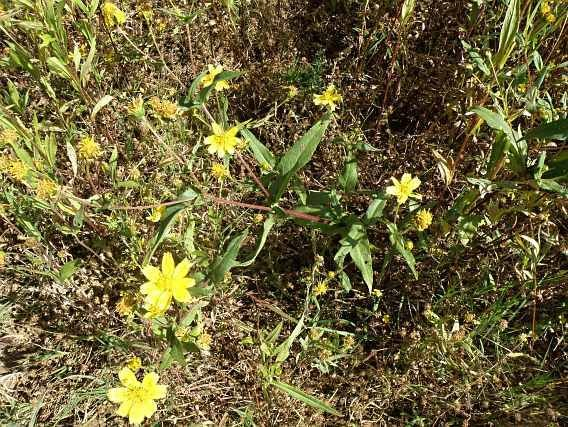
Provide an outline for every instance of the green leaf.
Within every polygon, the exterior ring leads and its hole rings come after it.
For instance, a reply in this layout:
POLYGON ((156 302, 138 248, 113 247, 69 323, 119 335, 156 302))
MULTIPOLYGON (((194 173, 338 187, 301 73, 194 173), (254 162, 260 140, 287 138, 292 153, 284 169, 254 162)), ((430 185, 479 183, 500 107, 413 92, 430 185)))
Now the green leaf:
POLYGON ((486 122, 490 127, 494 129, 503 131, 507 135, 514 141, 513 132, 511 127, 508 122, 504 119, 502 115, 494 112, 484 107, 475 107, 470 110, 474 112, 486 122))
POLYGON ((478 50, 474 48, 466 42, 462 40, 462 45, 468 54, 470 58, 484 75, 489 76, 491 73, 489 68, 480 54, 478 50))
POLYGON ((362 274, 363 279, 367 286, 370 294, 372 292, 373 284, 373 268, 369 242, 367 237, 365 225, 355 218, 347 234, 340 242, 341 248, 335 256, 336 262, 348 252, 355 264, 362 274))
POLYGON ((366 222, 369 226, 375 223, 383 216, 383 212, 387 201, 385 197, 381 195, 371 201, 365 215, 366 222))
POLYGON ((413 13, 415 6, 415 4, 416 0, 404 0, 401 11, 401 24, 403 25, 407 24, 411 17, 413 13))
POLYGON ((252 132, 245 128, 240 131, 240 135, 245 138, 248 143, 248 147, 252 152, 254 157, 262 168, 266 168, 266 165, 273 169, 276 164, 276 160, 274 156, 266 146, 260 142, 252 132))
POLYGON ((568 180, 568 150, 564 150, 557 154, 552 158, 548 164, 548 170, 543 174, 543 178, 550 179, 555 179, 568 180))
POLYGON ((508 153, 510 146, 510 141, 503 132, 499 132, 494 143, 493 143, 490 157, 487 168, 487 175, 493 178, 501 167, 507 153, 508 153))
POLYGON ((225 274, 232 268, 239 265, 237 258, 242 244, 248 233, 248 229, 247 229, 232 239, 229 243, 223 255, 217 258, 217 259, 213 265, 210 274, 210 279, 214 282, 219 283, 223 281, 225 274))
POLYGON ((304 314, 302 316, 296 325, 290 336, 275 349, 274 353, 276 356, 276 362, 281 363, 285 361, 289 356, 290 350, 293 343, 302 331, 304 326, 304 314))
POLYGON ((528 140, 531 139, 547 139, 566 140, 568 137, 568 120, 566 118, 543 124, 526 132, 524 138, 528 140))
POLYGON ((245 267, 251 265, 255 260, 261 251, 265 244, 268 236, 275 223, 275 216, 271 213, 264 222, 263 226, 263 230, 261 236, 257 240, 257 244, 255 250, 248 260, 242 262, 238 262, 235 266, 241 267, 245 267))
POLYGON ((303 167, 310 161, 322 138, 331 120, 331 113, 326 113, 320 120, 309 129, 307 133, 298 140, 288 151, 282 158, 276 167, 278 176, 270 186, 270 191, 273 202, 277 202, 281 197, 287 186, 291 178, 303 167))
POLYGON ((499 47, 494 59, 496 69, 498 70, 502 69, 512 52, 515 44, 515 39, 519 30, 520 19, 521 1, 519 0, 509 0, 508 6, 501 30, 499 41, 499 47))
POLYGON ((195 199, 199 194, 191 188, 189 188, 181 194, 178 198, 179 203, 174 204, 167 207, 161 219, 156 233, 153 239, 150 241, 149 248, 143 262, 143 265, 147 265, 154 253, 160 244, 167 236, 175 220, 185 207, 186 203, 195 199))
POLYGON ((348 193, 354 191, 357 185, 358 179, 357 162, 357 158, 354 152, 350 152, 347 157, 345 163, 344 168, 341 174, 338 179, 338 183, 343 190, 348 193))
POLYGON ((77 271, 80 266, 81 261, 80 259, 76 259, 68 262, 64 264, 61 268, 58 273, 58 277, 61 282, 63 282, 72 277, 73 274, 77 271))
POLYGON ((108 104, 114 99, 114 97, 110 95, 105 95, 97 102, 93 108, 91 113, 90 118, 93 121, 100 110, 108 104))
POLYGON ((402 235, 397 228, 396 224, 388 222, 386 225, 389 231, 389 239, 392 245, 399 254, 403 256, 407 264, 410 268, 415 278, 418 278, 418 274, 415 268, 415 259, 412 253, 406 249, 404 239, 402 235))
POLYGON ((288 384, 276 380, 272 380, 270 384, 274 386, 280 390, 285 392, 291 397, 320 411, 328 413, 335 416, 342 416, 342 414, 328 404, 319 399, 316 398, 295 387, 288 384))

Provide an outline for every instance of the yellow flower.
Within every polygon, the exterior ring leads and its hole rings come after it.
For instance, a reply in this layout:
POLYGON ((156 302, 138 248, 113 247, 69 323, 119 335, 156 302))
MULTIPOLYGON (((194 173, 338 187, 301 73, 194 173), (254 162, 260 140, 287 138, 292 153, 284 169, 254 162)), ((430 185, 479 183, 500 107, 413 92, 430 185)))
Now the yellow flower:
POLYGON ((177 105, 171 102, 166 100, 162 100, 156 97, 152 97, 149 101, 150 105, 156 114, 161 117, 167 119, 173 119, 177 116, 178 109, 177 105))
POLYGON ((556 22, 556 16, 554 14, 550 13, 545 16, 547 22, 552 24, 552 23, 556 22))
POLYGON ((56 194, 59 188, 58 184, 50 179, 42 179, 37 182, 36 193, 37 197, 41 199, 48 199, 52 197, 52 196, 56 194))
POLYGON ((134 296, 130 294, 126 294, 121 297, 116 307, 116 311, 122 316, 126 317, 132 314, 135 303, 136 302, 134 296))
POLYGON ((383 322, 386 324, 388 324, 390 321, 390 315, 386 314, 385 313, 382 317, 383 322))
POLYGON ((145 307, 148 312, 145 317, 153 317, 163 315, 168 309, 171 303, 172 298, 181 303, 188 303, 192 298, 187 288, 191 287, 195 285, 195 280, 187 276, 191 265, 188 259, 184 259, 176 267, 172 254, 168 252, 163 255, 161 266, 161 270, 156 267, 148 265, 142 268, 142 272, 148 281, 141 286, 140 291, 145 297, 145 307))
POLYGON ((107 26, 111 26, 124 24, 126 20, 126 16, 124 12, 117 7, 114 3, 109 2, 105 2, 102 7, 102 12, 104 20, 107 26))
POLYGON ((154 400, 165 398, 167 389, 165 385, 158 384, 158 375, 154 372, 146 374, 141 382, 137 380, 134 372, 127 367, 121 369, 118 375, 123 387, 112 388, 108 390, 107 397, 111 402, 121 404, 117 411, 117 415, 129 418, 129 422, 136 425, 142 423, 145 418, 149 418, 157 411, 157 406, 154 400))
POLYGON ((17 132, 12 129, 4 129, 4 130, 0 132, 0 147, 16 142, 18 136, 17 132))
MULTIPOLYGON (((207 87, 212 85, 216 76, 220 74, 224 71, 223 66, 220 65, 214 66, 210 64, 208 66, 208 74, 205 75, 202 80, 203 87, 207 87)), ((229 82, 225 80, 220 80, 215 83, 215 90, 220 91, 230 88, 229 82)))
POLYGON ((20 160, 11 160, 8 164, 8 172, 12 177, 15 180, 19 181, 23 181, 26 177, 30 169, 25 163, 20 160))
POLYGON ((421 182, 417 177, 412 178, 411 174, 405 173, 402 177, 400 181, 393 177, 391 179, 394 185, 386 188, 386 193, 397 197, 397 201, 399 205, 400 205, 406 202, 408 198, 412 198, 421 199, 421 195, 412 192, 420 186, 421 182))
POLYGON ((405 242, 405 246, 406 250, 411 251, 412 251, 414 247, 414 243, 410 240, 408 240, 405 242))
POLYGON ((157 208, 152 209, 152 213, 148 216, 147 215, 146 219, 152 222, 156 223, 160 221, 166 209, 166 206, 160 206, 157 208))
POLYGON ((141 96, 137 98, 132 100, 130 104, 129 104, 127 108, 128 114, 138 120, 140 120, 144 118, 145 114, 144 102, 141 96))
POLYGON ((287 96, 290 98, 293 98, 297 96, 299 92, 298 88, 296 86, 293 85, 287 86, 286 87, 288 90, 287 96))
POLYGON ((221 181, 230 176, 229 171, 223 164, 219 163, 214 163, 211 168, 211 172, 214 177, 218 180, 221 181))
POLYGON ((201 333, 197 339, 197 344, 200 349, 205 350, 209 350, 211 346, 212 340, 212 338, 210 334, 203 332, 205 333, 201 333))
POLYGON ((334 111, 336 108, 336 104, 341 103, 342 101, 342 96, 338 91, 332 83, 327 88, 322 94, 318 94, 314 95, 313 100, 315 105, 321 105, 328 106, 331 111, 334 111))
POLYGON ((100 146, 94 139, 92 136, 87 136, 82 138, 79 144, 79 152, 80 156, 89 161, 97 158, 102 155, 102 150, 100 146))
POLYGON ((422 210, 419 210, 415 217, 415 221, 417 226, 418 231, 423 231, 427 229, 432 223, 433 217, 432 213, 428 210, 424 209, 420 209, 422 210))
POLYGON ((182 326, 175 329, 175 336, 182 342, 187 342, 190 340, 191 336, 191 332, 189 328, 187 327, 182 326))
POLYGON ((236 137, 239 130, 238 126, 233 127, 226 131, 221 126, 216 123, 212 124, 213 135, 206 137, 204 143, 209 146, 207 151, 211 154, 217 153, 218 157, 221 158, 227 154, 233 154, 235 150, 235 146, 240 143, 240 138, 236 137))
POLYGON ((263 222, 264 220, 264 215, 259 213, 257 214, 255 214, 253 218, 253 222, 256 224, 259 224, 263 222))
POLYGON ((314 289, 314 293, 316 296, 320 296, 324 294, 328 291, 328 283, 324 281, 320 282, 319 282, 314 289))
POLYGON ((141 359, 139 357, 135 356, 136 357, 132 357, 127 363, 126 366, 135 373, 142 367, 141 359))

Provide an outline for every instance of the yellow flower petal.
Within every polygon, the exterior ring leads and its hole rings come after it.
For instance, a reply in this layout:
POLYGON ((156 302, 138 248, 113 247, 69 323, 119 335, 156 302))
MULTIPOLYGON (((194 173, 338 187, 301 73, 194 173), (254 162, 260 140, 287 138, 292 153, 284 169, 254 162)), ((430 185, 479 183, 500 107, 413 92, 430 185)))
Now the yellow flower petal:
POLYGON ((144 400, 134 401, 130 409, 129 416, 129 422, 133 424, 141 424, 145 417, 150 417, 154 414, 157 409, 156 403, 149 399, 144 400))
POLYGON ((148 265, 142 268, 142 272, 145 277, 151 282, 156 282, 161 278, 161 274, 160 270, 156 267, 148 265))
POLYGON ((166 252, 163 256, 162 261, 162 272, 163 276, 170 277, 172 277, 174 272, 175 267, 175 263, 172 255, 170 252, 166 252))
POLYGON ((174 270, 173 277, 175 279, 180 279, 186 277, 190 269, 191 265, 190 261, 186 258, 185 258, 176 266, 174 270))
POLYGON ((118 375, 121 382, 125 387, 130 389, 136 387, 140 385, 139 381, 136 379, 135 374, 127 367, 125 367, 120 370, 118 375))
POLYGON ((132 400, 125 400, 119 407, 116 413, 120 416, 123 417, 128 417, 130 410, 132 406, 133 402, 132 400))
POLYGON ((225 134, 223 129, 220 125, 216 123, 212 123, 212 128, 214 135, 218 135, 217 136, 225 134))
POLYGON ((121 403, 125 401, 127 399, 128 395, 128 389, 124 387, 116 387, 118 388, 113 388, 109 389, 107 393, 107 397, 111 402, 116 403, 121 403))
POLYGON ((189 302, 191 300, 191 296, 187 289, 181 286, 175 286, 173 290, 173 296, 178 302, 183 303, 189 302))

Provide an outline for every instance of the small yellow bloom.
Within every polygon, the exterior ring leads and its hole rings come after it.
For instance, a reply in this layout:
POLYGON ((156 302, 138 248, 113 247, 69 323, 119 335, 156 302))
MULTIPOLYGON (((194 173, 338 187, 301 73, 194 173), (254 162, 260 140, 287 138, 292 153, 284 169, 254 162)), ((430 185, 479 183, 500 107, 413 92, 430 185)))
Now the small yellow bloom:
POLYGON ((345 337, 343 341, 343 348, 347 350, 352 348, 355 344, 355 338, 351 335, 349 335, 345 337))
POLYGON ((83 158, 88 161, 94 160, 102 155, 102 150, 100 146, 94 139, 92 136, 86 136, 80 140, 79 145, 79 155, 83 158))
POLYGON ((5 129, 0 132, 0 147, 14 143, 18 138, 18 133, 12 129, 5 129))
POLYGON ((188 342, 191 338, 191 332, 189 328, 187 327, 182 326, 175 329, 175 336, 177 337, 179 341, 184 342, 188 342))
POLYGON ((136 303, 134 296, 130 294, 124 294, 116 305, 116 310, 121 316, 125 317, 130 316, 133 312, 134 307, 136 303))
POLYGON ((411 251, 414 249, 414 244, 411 240, 407 240, 405 243, 405 246, 406 250, 411 251))
POLYGON ((212 338, 210 334, 204 332, 202 333, 201 333, 197 339, 197 344, 200 349, 205 350, 209 350, 211 346, 212 342, 212 338))
POLYGON ((335 110, 337 104, 342 102, 342 96, 338 91, 332 83, 327 88, 322 94, 318 94, 314 95, 313 100, 315 105, 321 105, 328 106, 331 111, 335 110))
POLYGON ((152 211, 150 215, 146 217, 146 219, 152 222, 156 223, 160 221, 166 209, 166 206, 159 206, 159 207, 152 209, 152 211))
POLYGON ((187 276, 191 266, 190 262, 187 258, 182 260, 176 267, 172 254, 167 251, 163 256, 161 266, 161 270, 156 267, 148 265, 142 268, 142 272, 148 281, 141 286, 140 292, 146 296, 144 301, 147 312, 146 317, 154 317, 162 315, 168 310, 171 304, 172 298, 181 303, 188 303, 192 298, 187 288, 195 286, 195 280, 187 276))
POLYGON ((417 177, 412 178, 411 174, 405 173, 402 177, 400 181, 393 177, 391 179, 394 185, 386 188, 386 193, 397 197, 397 201, 399 205, 404 203, 410 198, 421 199, 421 195, 413 193, 416 189, 420 186, 421 182, 417 177))
POLYGON ((374 289, 372 293, 372 294, 375 298, 379 299, 383 296, 383 292, 382 291, 378 289, 374 289))
POLYGON ((121 25, 126 22, 126 14, 121 10, 113 3, 109 2, 105 2, 102 7, 102 12, 104 20, 107 26, 121 25))
POLYGON ((30 169, 25 163, 20 160, 11 160, 8 165, 8 172, 14 180, 23 181, 26 177, 30 169))
POLYGON ((432 213, 428 210, 424 209, 420 209, 422 210, 419 210, 415 217, 415 221, 417 228, 419 231, 423 231, 427 229, 432 223, 433 217, 432 213))
POLYGON ((522 83, 518 85, 518 91, 521 93, 526 93, 526 84, 524 83, 522 83))
POLYGON ((554 14, 550 13, 545 16, 547 22, 552 24, 556 22, 556 16, 554 14))
POLYGON ((230 176, 229 170, 223 164, 219 163, 214 163, 211 168, 211 173, 217 180, 221 181, 230 176))
POLYGON ((259 213, 257 214, 255 214, 253 218, 253 222, 256 224, 259 224, 263 222, 264 220, 264 215, 259 213))
POLYGON ((385 313, 382 317, 383 322, 386 324, 388 324, 390 321, 390 315, 386 314, 385 313))
POLYGON ((126 366, 135 373, 142 367, 141 359, 139 357, 135 356, 136 357, 132 357, 127 363, 126 366))
POLYGON ((233 154, 237 145, 241 140, 236 136, 239 131, 239 127, 237 126, 231 128, 226 131, 219 125, 216 123, 212 124, 213 135, 206 137, 204 143, 209 146, 208 151, 211 155, 216 153, 219 158, 223 157, 227 154, 233 154))
MULTIPOLYGON (((214 66, 210 64, 208 66, 208 74, 205 75, 202 80, 203 87, 207 87, 212 85, 216 76, 220 74, 224 71, 223 66, 220 65, 214 66)), ((220 91, 230 88, 229 82, 225 80, 220 80, 215 83, 215 90, 220 91)))
POLYGON ((285 87, 288 89, 288 94, 286 95, 290 98, 293 98, 297 96, 299 92, 298 88, 296 86, 292 85, 288 86, 285 87))
POLYGON ((323 282, 319 282, 314 289, 314 293, 316 296, 320 296, 324 294, 328 291, 328 283, 325 281, 321 281, 323 282))
POLYGON ((37 182, 36 193, 37 197, 41 199, 49 199, 57 193, 59 189, 59 185, 55 182, 50 179, 46 178, 47 179, 42 179, 37 182))
POLYGON ((145 114, 144 102, 141 96, 137 98, 132 100, 130 104, 129 104, 127 108, 128 114, 138 120, 142 120, 144 118, 145 114))
POLYGON ((123 387, 112 388, 108 390, 107 397, 111 402, 121 404, 117 411, 117 415, 129 418, 129 422, 137 425, 143 422, 145 418, 149 418, 157 411, 157 406, 154 400, 166 398, 167 386, 158 384, 159 376, 154 372, 146 374, 141 382, 137 380, 134 372, 127 367, 121 369, 118 375, 123 387))
POLYGON ((174 119, 178 113, 178 109, 177 105, 171 102, 166 100, 162 100, 156 97, 152 97, 149 101, 150 105, 156 114, 161 117, 167 119, 174 119))

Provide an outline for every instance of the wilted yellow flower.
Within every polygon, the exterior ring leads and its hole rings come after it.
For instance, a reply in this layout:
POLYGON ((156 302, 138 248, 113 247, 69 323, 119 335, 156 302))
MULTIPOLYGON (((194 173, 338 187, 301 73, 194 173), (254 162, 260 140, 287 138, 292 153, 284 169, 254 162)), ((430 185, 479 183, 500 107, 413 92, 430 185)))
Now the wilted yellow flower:
MULTIPOLYGON (((208 74, 205 75, 202 80, 203 87, 207 87, 212 85, 216 76, 220 74, 224 71, 223 66, 220 65, 214 66, 210 64, 208 66, 208 74)), ((229 82, 225 80, 220 80, 215 83, 215 90, 220 91, 230 88, 229 82)))
POLYGON ((345 337, 343 341, 343 348, 347 350, 352 348, 355 344, 355 338, 351 335, 349 335, 345 337))
POLYGON ((86 136, 80 140, 79 145, 79 155, 83 158, 88 161, 94 160, 102 155, 102 150, 100 146, 94 139, 92 136, 86 136))
POLYGON ((156 223, 160 221, 166 209, 166 206, 159 206, 159 207, 152 209, 152 211, 150 215, 146 217, 146 219, 152 222, 156 223))
POLYGON ((410 198, 421 199, 421 195, 412 192, 420 186, 421 182, 417 177, 412 178, 411 174, 405 173, 402 177, 400 181, 393 177, 391 179, 394 185, 386 188, 386 193, 397 197, 397 201, 399 205, 404 203, 410 198))
POLYGON ((342 97, 341 95, 333 84, 330 84, 327 88, 322 94, 318 94, 314 95, 313 100, 316 105, 321 105, 328 106, 331 111, 335 110, 337 104, 342 102, 342 97))
POLYGON ((214 177, 218 180, 221 181, 230 176, 229 170, 223 164, 219 163, 214 163, 211 168, 211 172, 214 177))
POLYGON ((10 144, 14 143, 18 139, 18 135, 17 132, 12 129, 5 129, 0 132, 0 147, 10 144))
POLYGON ((57 183, 47 178, 43 178, 45 179, 40 179, 37 183, 36 190, 36 194, 38 198, 43 199, 49 199, 58 192, 59 186, 57 183))
POLYGON ((212 338, 210 334, 204 332, 202 333, 201 333, 197 339, 196 343, 200 349, 205 350, 209 350, 211 346, 212 340, 212 338))
POLYGON ((257 214, 255 214, 253 218, 253 222, 256 224, 259 224, 263 222, 264 220, 264 215, 259 213, 257 214))
POLYGON ((135 373, 142 367, 141 359, 139 357, 135 356, 136 357, 132 357, 127 363, 126 366, 135 373))
POLYGON ((23 161, 17 159, 11 160, 8 164, 8 172, 14 180, 23 181, 26 177, 30 169, 23 161))
POLYGON ((187 342, 190 340, 191 336, 191 332, 189 328, 184 326, 181 326, 175 329, 175 336, 177 337, 179 341, 183 342, 187 342))
POLYGON ((124 294, 116 305, 116 311, 122 316, 126 317, 132 314, 136 301, 133 295, 129 294, 124 294))
POLYGON ((107 26, 121 25, 125 23, 126 19, 126 14, 121 10, 113 3, 109 2, 105 2, 102 7, 102 12, 104 20, 107 26))
POLYGON ((419 231, 423 231, 427 229, 432 223, 433 217, 432 213, 428 210, 426 209, 423 209, 419 210, 415 217, 416 226, 419 231))
POLYGON ((288 89, 288 94, 286 95, 290 98, 293 98, 297 96, 299 92, 298 88, 296 86, 292 85, 288 86, 285 87, 288 89))
POLYGON ((141 286, 140 292, 146 296, 144 301, 147 312, 146 317, 152 317, 163 315, 168 309, 171 303, 172 298, 181 303, 188 303, 192 298, 187 288, 195 286, 195 279, 187 277, 191 264, 187 258, 182 260, 176 267, 172 254, 167 251, 163 256, 161 266, 161 270, 156 267, 148 265, 142 268, 142 272, 148 281, 141 286))
POLYGON ((152 97, 149 101, 150 105, 156 114, 163 118, 168 119, 173 119, 177 116, 178 109, 177 105, 171 102, 166 100, 162 100, 156 97, 152 97))
POLYGON ((217 154, 220 159, 227 154, 233 154, 235 150, 235 146, 240 143, 240 139, 236 136, 240 129, 236 126, 231 128, 226 131, 219 125, 216 123, 212 124, 213 135, 206 137, 204 143, 209 146, 207 151, 211 154, 217 154))
POLYGON ((322 281, 317 284, 314 289, 314 293, 316 296, 320 296, 324 294, 328 291, 328 284, 326 281, 322 281))
POLYGON ((128 107, 127 106, 128 114, 138 120, 142 120, 144 118, 145 114, 144 102, 142 97, 138 97, 138 98, 132 100, 128 107))
POLYGON ((121 404, 116 414, 122 417, 128 417, 131 424, 141 424, 145 418, 149 418, 157 411, 157 406, 154 400, 166 398, 167 386, 158 384, 159 376, 154 372, 146 374, 141 383, 137 380, 134 372, 125 366, 119 373, 119 378, 123 386, 108 390, 107 397, 111 402, 121 404))

